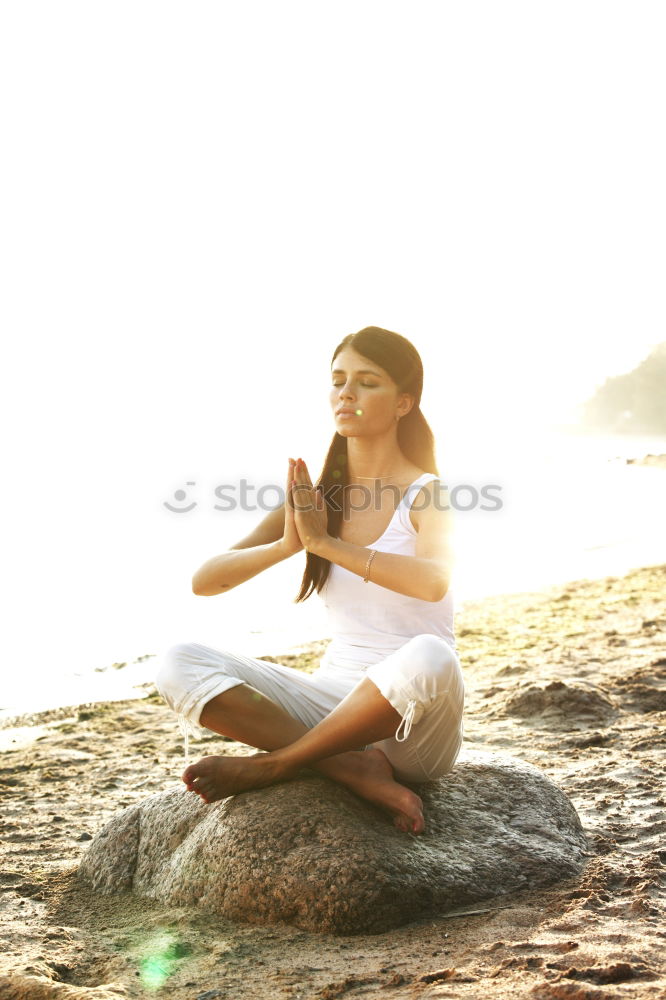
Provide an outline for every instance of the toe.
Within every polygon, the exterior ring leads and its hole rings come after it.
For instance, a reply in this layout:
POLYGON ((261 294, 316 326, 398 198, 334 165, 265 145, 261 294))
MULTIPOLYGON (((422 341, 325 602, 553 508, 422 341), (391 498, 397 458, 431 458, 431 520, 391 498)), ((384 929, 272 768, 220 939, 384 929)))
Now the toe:
POLYGON ((195 784, 194 790, 204 801, 208 801, 211 793, 211 787, 208 783, 199 781, 195 784))

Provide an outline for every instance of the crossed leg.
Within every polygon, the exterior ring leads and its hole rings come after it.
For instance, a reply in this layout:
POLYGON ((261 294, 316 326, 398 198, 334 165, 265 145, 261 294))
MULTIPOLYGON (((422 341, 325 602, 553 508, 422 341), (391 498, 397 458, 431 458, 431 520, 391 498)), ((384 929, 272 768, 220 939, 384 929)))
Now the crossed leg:
POLYGON ((293 779, 304 766, 313 768, 350 788, 354 792, 391 813, 396 827, 404 832, 421 833, 424 828, 422 801, 418 795, 395 780, 391 765, 383 752, 375 748, 360 750, 354 748, 393 736, 401 717, 370 679, 363 677, 325 718, 310 730, 262 693, 244 682, 212 698, 205 706, 199 719, 202 726, 266 751, 246 757, 218 755, 205 757, 185 770, 183 778, 188 788, 209 803, 243 791, 293 779))

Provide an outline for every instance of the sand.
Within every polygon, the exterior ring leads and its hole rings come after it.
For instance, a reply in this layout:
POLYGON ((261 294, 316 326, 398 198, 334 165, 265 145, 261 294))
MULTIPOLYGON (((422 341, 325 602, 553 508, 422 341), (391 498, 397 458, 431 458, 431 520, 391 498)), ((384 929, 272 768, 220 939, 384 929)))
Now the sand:
MULTIPOLYGON (((388 934, 339 937, 311 934, 286 925, 263 927, 237 925, 197 910, 175 910, 125 894, 96 898, 78 883, 74 873, 88 840, 116 811, 153 793, 179 784, 184 762, 182 740, 173 716, 150 688, 145 699, 55 711, 17 720, 17 730, 4 732, 4 750, 0 753, 2 930, 0 996, 77 997, 271 998, 402 997, 503 997, 571 998, 666 997, 666 925, 663 920, 666 831, 664 768, 666 736, 666 565, 637 569, 623 576, 569 584, 466 603, 456 615, 456 632, 467 685, 466 745, 509 753, 545 769, 573 799, 594 851, 582 876, 548 890, 497 899, 466 914, 430 916, 388 934)), ((191 745, 194 758, 209 752, 252 753, 255 749, 212 735, 191 745)), ((320 641, 294 656, 273 659, 312 671, 327 644, 320 641)))

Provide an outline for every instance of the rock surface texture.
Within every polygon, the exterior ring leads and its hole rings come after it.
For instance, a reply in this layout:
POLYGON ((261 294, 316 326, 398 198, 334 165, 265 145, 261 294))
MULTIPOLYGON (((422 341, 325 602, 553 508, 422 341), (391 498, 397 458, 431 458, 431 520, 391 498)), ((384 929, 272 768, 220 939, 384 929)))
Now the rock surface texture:
POLYGON ((309 771, 296 780, 236 795, 208 806, 184 788, 158 793, 118 814, 96 835, 80 865, 79 875, 101 893, 125 889, 173 905, 200 905, 234 920, 255 924, 287 923, 308 931, 345 934, 378 933, 420 918, 509 893, 546 886, 580 873, 585 863, 588 845, 577 814, 567 796, 540 770, 517 759, 497 754, 463 752, 451 773, 434 781, 409 785, 423 798, 426 829, 420 836, 402 833, 393 826, 390 816, 333 781, 309 771))

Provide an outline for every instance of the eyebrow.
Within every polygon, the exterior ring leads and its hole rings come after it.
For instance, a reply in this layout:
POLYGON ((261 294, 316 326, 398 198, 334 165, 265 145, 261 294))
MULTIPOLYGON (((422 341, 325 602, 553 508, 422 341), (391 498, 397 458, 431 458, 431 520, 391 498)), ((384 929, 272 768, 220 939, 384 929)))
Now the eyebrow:
MULTIPOLYGON (((382 376, 378 373, 372 370, 366 369, 361 369, 356 372, 356 374, 369 374, 381 378, 382 376)), ((333 369, 331 375, 339 374, 345 374, 344 370, 340 369, 333 369)))

